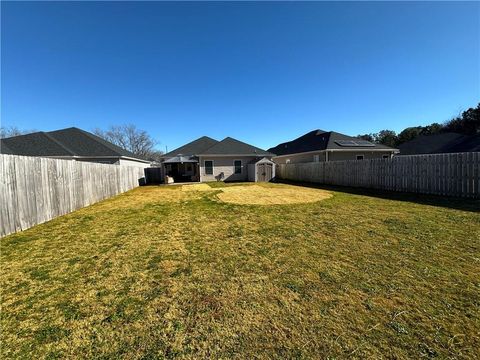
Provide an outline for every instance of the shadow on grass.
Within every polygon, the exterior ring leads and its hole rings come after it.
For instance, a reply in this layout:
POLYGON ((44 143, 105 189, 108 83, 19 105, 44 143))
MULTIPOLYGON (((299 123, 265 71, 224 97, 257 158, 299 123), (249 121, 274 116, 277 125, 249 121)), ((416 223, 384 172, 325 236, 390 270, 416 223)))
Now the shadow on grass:
POLYGON ((427 205, 443 207, 472 212, 480 212, 480 200, 433 195, 425 194, 409 193, 363 188, 358 188, 311 183, 288 181, 283 180, 277 182, 286 184, 297 185, 313 188, 366 196, 374 197, 391 200, 410 202, 427 205))

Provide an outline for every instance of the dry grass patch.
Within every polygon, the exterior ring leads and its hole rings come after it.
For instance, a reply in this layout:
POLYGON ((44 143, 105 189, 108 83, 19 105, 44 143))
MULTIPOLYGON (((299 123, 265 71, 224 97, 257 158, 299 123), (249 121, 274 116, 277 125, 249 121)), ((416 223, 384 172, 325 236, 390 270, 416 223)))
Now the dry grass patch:
POLYGON ((193 184, 183 185, 182 187, 182 191, 186 192, 195 191, 212 191, 213 189, 209 185, 204 183, 199 183, 201 184, 193 184))
POLYGON ((221 188, 222 192, 216 195, 222 202, 246 205, 275 205, 288 204, 311 203, 327 199, 331 197, 333 193, 323 190, 297 186, 276 184, 270 184, 270 186, 250 185, 252 186, 236 186, 221 188))

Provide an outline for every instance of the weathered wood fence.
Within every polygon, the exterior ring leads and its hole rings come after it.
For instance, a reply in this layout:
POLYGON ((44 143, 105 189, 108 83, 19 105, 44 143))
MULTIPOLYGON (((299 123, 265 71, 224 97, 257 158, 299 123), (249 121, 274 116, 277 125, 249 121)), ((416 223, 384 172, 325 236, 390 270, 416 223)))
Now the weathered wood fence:
POLYGON ((0 154, 0 237, 11 233, 28 228, 123 192, 138 186, 140 181, 144 177, 142 168, 133 166, 123 166, 47 158, 10 155, 0 154))
POLYGON ((474 153, 460 153, 425 155, 399 156, 389 159, 380 159, 326 162, 319 162, 277 165, 277 178, 286 180, 355 187, 360 187, 396 191, 443 195, 448 196, 476 198, 480 198, 480 152, 474 153))

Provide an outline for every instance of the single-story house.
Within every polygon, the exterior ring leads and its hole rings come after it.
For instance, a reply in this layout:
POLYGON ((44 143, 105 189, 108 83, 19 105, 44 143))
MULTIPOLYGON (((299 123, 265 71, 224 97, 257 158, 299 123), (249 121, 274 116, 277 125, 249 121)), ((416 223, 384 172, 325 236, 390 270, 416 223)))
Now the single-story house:
POLYGON ((0 140, 0 153, 18 155, 47 157, 99 163, 136 166, 145 168, 150 166, 150 162, 93 134, 75 127, 69 128, 47 132, 36 132, 28 134, 6 138, 0 140))
POLYGON ((316 162, 350 160, 357 160, 381 158, 390 158, 395 154, 399 152, 398 149, 392 148, 384 145, 378 144, 332 131, 313 130, 291 141, 282 143, 267 150, 274 153, 273 161, 278 164, 316 162))
POLYGON ((400 155, 433 154, 446 153, 473 152, 480 152, 480 134, 470 135, 459 134, 459 133, 448 132, 446 133, 441 133, 430 135, 419 136, 409 141, 399 145, 400 155))
POLYGON ((162 156, 164 174, 173 178, 175 182, 186 182, 195 181, 199 182, 214 181, 269 181, 274 178, 275 174, 274 164, 271 160, 273 154, 264 150, 229 137, 219 141, 206 136, 203 136, 162 156))

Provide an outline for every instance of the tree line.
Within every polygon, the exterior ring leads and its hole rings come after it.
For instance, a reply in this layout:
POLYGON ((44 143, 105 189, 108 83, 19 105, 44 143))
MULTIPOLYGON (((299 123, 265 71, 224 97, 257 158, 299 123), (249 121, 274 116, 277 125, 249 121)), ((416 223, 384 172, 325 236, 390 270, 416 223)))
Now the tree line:
POLYGON ((438 123, 434 123, 424 126, 409 127, 397 134, 395 131, 386 129, 387 130, 382 130, 377 133, 373 133, 358 135, 357 137, 368 141, 381 144, 392 147, 396 147, 421 135, 431 135, 440 133, 451 132, 459 133, 467 135, 472 135, 480 133, 480 102, 476 108, 470 108, 464 111, 458 116, 451 119, 442 124, 438 123))

